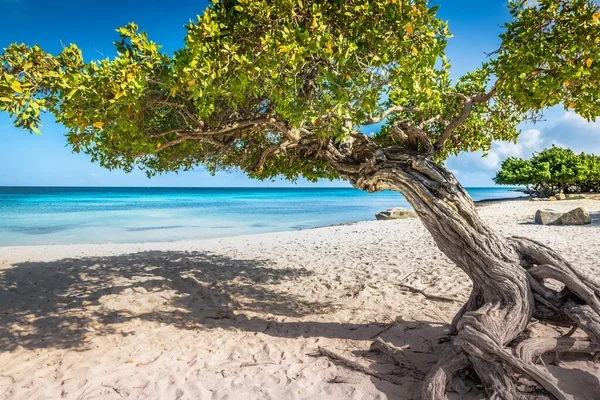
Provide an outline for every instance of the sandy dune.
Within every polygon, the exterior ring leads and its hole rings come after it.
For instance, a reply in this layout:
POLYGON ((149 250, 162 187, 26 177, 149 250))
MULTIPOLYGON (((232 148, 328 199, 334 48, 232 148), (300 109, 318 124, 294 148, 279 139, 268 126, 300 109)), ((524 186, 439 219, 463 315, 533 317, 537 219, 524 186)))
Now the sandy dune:
MULTIPOLYGON (((0 247, 0 399, 112 399, 129 398, 160 399, 409 399, 418 398, 419 380, 409 374, 397 385, 342 368, 315 353, 319 345, 351 357, 367 355, 359 361, 385 372, 394 368, 389 362, 366 351, 376 335, 397 345, 411 345, 406 354, 419 370, 426 371, 436 360, 441 347, 437 340, 447 332, 449 322, 469 293, 470 282, 439 252, 418 220, 370 222, 300 231, 197 241, 164 243, 17 247, 0 247), (398 286, 401 282, 456 301, 433 301, 398 286)), ((483 217, 507 235, 525 235, 556 247, 572 262, 600 277, 600 200, 553 202, 551 206, 565 211, 582 205, 592 212, 594 225, 577 227, 532 225, 533 215, 540 203, 521 201, 495 203, 479 208, 483 217)), ((600 398, 600 366, 584 359, 566 359, 559 367, 547 364, 553 373, 561 377, 563 389, 583 400, 600 398)), ((473 399, 482 395, 475 390, 464 396, 454 395, 453 399, 473 399)))

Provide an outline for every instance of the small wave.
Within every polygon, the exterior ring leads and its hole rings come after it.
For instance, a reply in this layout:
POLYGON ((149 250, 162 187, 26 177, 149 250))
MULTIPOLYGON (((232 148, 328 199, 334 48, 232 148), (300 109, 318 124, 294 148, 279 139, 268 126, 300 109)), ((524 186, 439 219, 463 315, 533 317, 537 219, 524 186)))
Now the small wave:
POLYGON ((261 223, 255 223, 248 226, 251 226, 249 227, 260 228, 269 227, 272 225, 261 223))
POLYGON ((73 229, 77 226, 75 225, 59 225, 55 226, 48 226, 26 227, 7 227, 7 231, 29 235, 44 235, 51 234, 68 230, 73 229))
POLYGON ((132 232, 136 232, 154 230, 174 229, 187 227, 183 225, 174 225, 172 226, 162 226, 142 227, 128 227, 124 229, 127 231, 132 232))

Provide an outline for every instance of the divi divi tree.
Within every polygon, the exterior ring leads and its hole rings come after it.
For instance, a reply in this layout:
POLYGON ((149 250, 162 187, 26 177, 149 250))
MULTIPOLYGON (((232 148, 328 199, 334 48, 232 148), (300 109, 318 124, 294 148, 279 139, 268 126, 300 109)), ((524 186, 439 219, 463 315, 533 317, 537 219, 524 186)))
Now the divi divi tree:
POLYGON ((600 11, 594 0, 564 0, 514 1, 509 4, 511 16, 501 35, 501 45, 482 60, 481 67, 461 77, 451 78, 451 66, 445 56, 445 47, 451 36, 447 26, 425 0, 366 0, 326 1, 294 0, 232 0, 214 2, 188 27, 184 47, 169 56, 133 24, 118 29, 117 57, 87 63, 75 44, 52 56, 37 46, 11 45, 1 54, 0 108, 11 115, 16 126, 39 133, 41 116, 49 112, 65 127, 67 140, 75 152, 85 152, 106 168, 144 169, 149 175, 206 166, 210 171, 238 168, 257 180, 273 178, 344 179, 358 189, 369 191, 396 190, 410 202, 439 247, 473 282, 472 294, 451 324, 455 337, 424 383, 423 398, 443 400, 447 384, 455 385, 457 372, 471 368, 491 398, 508 399, 543 398, 571 399, 543 366, 534 364, 540 354, 558 351, 594 352, 600 345, 600 285, 545 245, 525 238, 504 238, 479 217, 471 199, 442 161, 450 155, 489 149, 493 140, 517 140, 520 121, 538 118, 544 108, 561 105, 592 121, 600 114, 600 11), (589 334, 590 340, 538 338, 521 339, 532 318, 580 327, 589 334), (543 284, 550 277, 566 286, 559 292, 543 284))

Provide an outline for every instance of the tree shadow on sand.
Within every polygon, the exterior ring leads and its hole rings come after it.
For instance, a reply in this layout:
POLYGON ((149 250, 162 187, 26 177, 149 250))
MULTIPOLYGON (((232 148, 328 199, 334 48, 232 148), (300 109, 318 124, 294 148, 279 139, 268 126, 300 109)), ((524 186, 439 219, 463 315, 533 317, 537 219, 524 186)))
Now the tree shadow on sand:
POLYGON ((590 215, 592 223, 591 225, 594 226, 599 226, 600 224, 600 212, 591 212, 590 215))
POLYGON ((70 258, 47 262, 20 262, 4 270, 0 277, 0 330, 8 334, 0 336, 0 349, 7 352, 19 346, 26 348, 76 348, 85 344, 86 334, 92 332, 96 335, 129 334, 118 326, 134 319, 169 324, 181 329, 232 328, 284 337, 306 337, 315 336, 358 339, 367 339, 382 329, 382 324, 352 324, 298 321, 302 317, 327 313, 336 308, 335 304, 313 301, 309 295, 300 296, 277 289, 278 284, 299 282, 314 273, 302 268, 277 268, 270 260, 252 259, 237 259, 215 254, 184 251, 149 251, 137 253, 97 257, 70 258), (297 321, 277 322, 283 317, 297 321))

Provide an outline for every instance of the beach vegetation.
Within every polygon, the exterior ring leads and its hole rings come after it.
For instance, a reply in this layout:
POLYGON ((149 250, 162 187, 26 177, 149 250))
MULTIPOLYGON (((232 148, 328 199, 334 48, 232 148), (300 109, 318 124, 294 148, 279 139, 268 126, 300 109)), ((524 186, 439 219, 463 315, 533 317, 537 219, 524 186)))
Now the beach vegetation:
POLYGON ((531 158, 527 160, 511 157, 504 161, 494 179, 497 184, 510 185, 525 185, 530 194, 543 197, 551 196, 558 193, 595 192, 600 191, 600 156, 584 153, 576 154, 569 149, 553 146, 533 154, 531 158))

